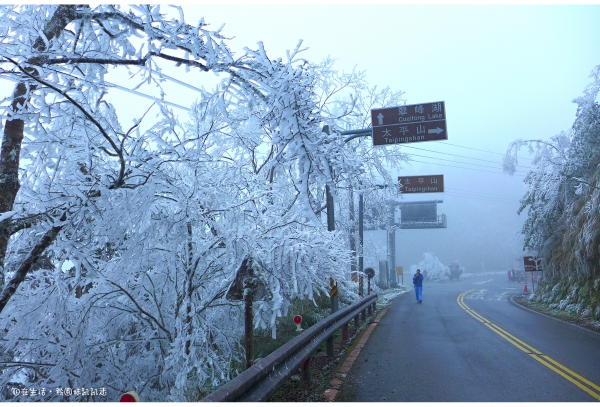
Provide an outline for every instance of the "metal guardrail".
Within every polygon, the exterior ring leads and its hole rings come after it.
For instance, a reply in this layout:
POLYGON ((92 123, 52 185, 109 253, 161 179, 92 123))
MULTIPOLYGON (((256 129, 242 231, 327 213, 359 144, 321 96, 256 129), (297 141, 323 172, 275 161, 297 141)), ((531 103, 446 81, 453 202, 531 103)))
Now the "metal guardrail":
POLYGON ((357 302, 336 312, 299 334, 298 336, 259 361, 254 365, 203 399, 202 402, 232 402, 236 401, 249 402, 267 401, 287 379, 295 373, 301 367, 310 368, 309 359, 320 345, 327 341, 328 353, 333 350, 333 335, 341 328, 347 337, 347 325, 353 318, 356 325, 360 314, 366 320, 365 312, 372 314, 376 308, 377 294, 372 294, 357 302))

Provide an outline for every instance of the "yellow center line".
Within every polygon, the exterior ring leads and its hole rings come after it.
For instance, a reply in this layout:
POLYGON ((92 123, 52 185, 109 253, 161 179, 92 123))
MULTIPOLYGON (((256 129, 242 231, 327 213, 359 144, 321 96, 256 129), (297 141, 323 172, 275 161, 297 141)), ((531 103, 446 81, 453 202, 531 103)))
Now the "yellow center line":
POLYGON ((594 389, 600 392, 600 386, 579 375, 543 353, 501 328, 477 313, 465 304, 464 297, 477 289, 472 289, 460 294, 457 299, 459 306, 475 319, 481 322, 490 329, 516 347, 533 358, 537 361, 577 386, 596 399, 600 401, 600 393, 595 392, 594 389))

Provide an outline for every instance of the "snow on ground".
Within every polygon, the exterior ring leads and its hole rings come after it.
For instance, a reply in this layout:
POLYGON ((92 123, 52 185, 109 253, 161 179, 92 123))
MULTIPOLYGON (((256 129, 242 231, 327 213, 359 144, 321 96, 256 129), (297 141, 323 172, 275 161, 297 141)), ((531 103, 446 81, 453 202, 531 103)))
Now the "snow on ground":
MULTIPOLYGON (((377 303, 377 307, 380 308, 384 307, 392 300, 396 297, 407 292, 412 292, 413 288, 412 285, 399 284, 396 288, 391 288, 379 291, 377 291, 378 296, 377 303)), ((460 278, 472 278, 486 276, 499 275, 503 275, 507 272, 503 271, 484 271, 486 272, 466 273, 461 274, 460 278)), ((440 279, 437 281, 448 281, 447 277, 444 279, 440 279)), ((413 266, 415 272, 417 267, 413 266)), ((411 269, 412 272, 412 266, 411 269)))
POLYGON ((388 303, 396 297, 406 292, 412 291, 412 287, 400 284, 398 287, 388 289, 377 292, 378 296, 376 305, 379 308, 385 307, 388 303))
POLYGON ((488 271, 473 273, 465 273, 461 274, 461 278, 475 277, 491 275, 502 275, 506 276, 507 271, 506 270, 503 270, 499 271, 488 271))

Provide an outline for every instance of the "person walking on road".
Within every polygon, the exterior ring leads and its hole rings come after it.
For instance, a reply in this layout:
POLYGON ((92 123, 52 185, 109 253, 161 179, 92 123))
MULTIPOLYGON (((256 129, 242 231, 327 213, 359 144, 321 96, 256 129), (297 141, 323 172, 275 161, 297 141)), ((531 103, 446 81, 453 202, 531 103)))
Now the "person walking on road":
POLYGON ((421 270, 417 268, 416 273, 413 277, 413 282, 415 290, 416 299, 417 303, 422 303, 422 288, 423 276, 420 271, 421 270))

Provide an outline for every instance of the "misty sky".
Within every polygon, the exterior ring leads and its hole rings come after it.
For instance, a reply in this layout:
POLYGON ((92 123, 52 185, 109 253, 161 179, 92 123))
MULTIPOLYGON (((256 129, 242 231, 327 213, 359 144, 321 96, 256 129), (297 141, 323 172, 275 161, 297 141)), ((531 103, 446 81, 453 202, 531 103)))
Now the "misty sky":
MULTIPOLYGON (((282 57, 302 39, 305 47, 304 57, 317 62, 329 55, 337 59, 337 68, 341 70, 366 70, 369 84, 405 91, 406 104, 445 101, 449 141, 407 144, 405 151, 412 154, 415 161, 398 175, 445 174, 446 194, 405 194, 405 200, 444 199, 437 212, 448 216, 448 229, 420 230, 401 230, 397 236, 397 264, 406 268, 422 259, 423 252, 433 252, 445 265, 457 259, 469 271, 509 268, 522 254, 522 239, 517 235, 526 214, 516 215, 523 190, 523 171, 512 177, 502 174, 500 162, 509 143, 516 139, 546 139, 570 128, 575 118, 576 106, 573 101, 590 81, 589 74, 600 61, 600 5, 532 5, 522 6, 508 5, 372 5, 285 6, 273 5, 231 5, 185 6, 188 22, 196 22, 202 15, 213 29, 225 23, 223 34, 236 37, 230 44, 234 50, 247 46, 255 49, 257 41, 262 41, 270 57, 282 57)), ((531 161, 524 159, 519 162, 526 167, 531 161)), ((524 150, 520 156, 529 157, 524 150)))
MULTIPOLYGON (((522 240, 517 236, 526 215, 516 215, 523 190, 524 170, 511 177, 501 172, 502 155, 511 141, 518 139, 546 139, 572 126, 577 106, 572 102, 590 81, 589 74, 600 61, 600 5, 493 5, 325 5, 297 5, 253 4, 183 5, 186 21, 195 25, 202 16, 213 30, 224 24, 223 34, 234 38, 228 45, 240 53, 244 46, 255 48, 258 41, 262 41, 269 56, 286 58, 286 50, 294 49, 299 39, 308 50, 301 54, 310 61, 319 62, 329 55, 337 59, 336 68, 341 71, 365 70, 370 84, 404 91, 407 104, 445 101, 448 136, 447 142, 426 142, 407 144, 403 150, 413 155, 413 162, 397 175, 419 175, 444 174, 446 191, 442 194, 406 194, 405 201, 444 199, 437 212, 447 214, 448 229, 402 230, 397 235, 397 264, 406 268, 422 259, 423 252, 433 252, 445 265, 457 259, 469 271, 500 269, 512 266, 521 255, 522 240)), ((132 103, 131 94, 113 101, 135 114, 134 109, 147 109, 147 103, 132 103)), ((165 99, 188 107, 194 96, 176 92, 165 99)), ((210 85, 212 77, 186 75, 184 80, 197 86, 210 85)), ((0 85, 4 96, 8 96, 14 85, 5 81, 0 85)), ((531 161, 524 159, 519 162, 526 167, 531 161)), ((529 157, 524 150, 520 157, 529 157)))

